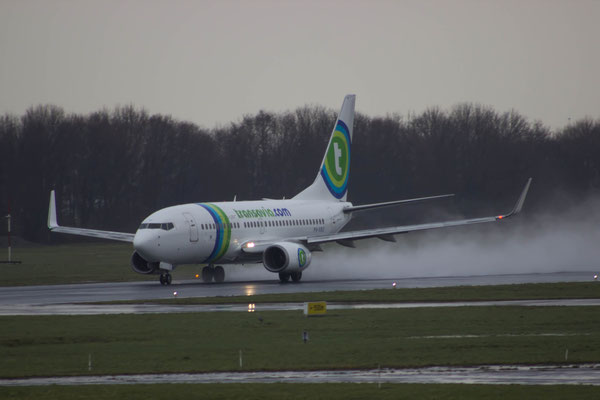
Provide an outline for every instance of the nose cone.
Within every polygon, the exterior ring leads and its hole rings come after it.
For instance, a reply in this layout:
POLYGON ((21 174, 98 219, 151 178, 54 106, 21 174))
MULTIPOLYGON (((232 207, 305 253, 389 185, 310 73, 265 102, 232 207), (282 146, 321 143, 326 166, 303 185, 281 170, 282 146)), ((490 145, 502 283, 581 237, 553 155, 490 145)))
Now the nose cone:
POLYGON ((161 261, 158 256, 159 245, 158 238, 158 234, 152 230, 145 229, 143 230, 138 230, 134 237, 133 245, 138 254, 143 257, 146 261, 153 262, 161 261))

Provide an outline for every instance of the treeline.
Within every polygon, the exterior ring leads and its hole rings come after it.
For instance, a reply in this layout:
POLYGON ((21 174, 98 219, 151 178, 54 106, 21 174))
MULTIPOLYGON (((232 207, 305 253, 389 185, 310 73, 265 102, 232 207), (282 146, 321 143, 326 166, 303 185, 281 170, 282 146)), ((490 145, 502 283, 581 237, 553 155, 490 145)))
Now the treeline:
MULTIPOLYGON (((88 115, 67 114, 59 107, 49 105, 31 108, 23 116, 5 115, 0 117, 0 210, 5 213, 10 198, 14 231, 28 240, 45 241, 48 237, 46 226, 49 191, 56 188, 61 223, 101 229, 133 232, 143 218, 156 209, 185 202, 216 201, 291 197, 313 181, 336 117, 335 111, 316 106, 281 113, 261 112, 225 126, 209 130, 162 115, 152 115, 131 106, 95 112, 88 115)), ((461 104, 448 111, 432 108, 418 115, 374 117, 357 114, 355 120, 349 191, 349 200, 357 204, 445 193, 461 194, 455 202, 458 211, 468 210, 470 214, 498 209, 498 204, 510 207, 526 179, 531 175, 535 180, 530 202, 542 209, 560 192, 568 193, 571 198, 583 198, 600 191, 600 120, 581 120, 554 132, 540 123, 532 123, 517 112, 500 113, 482 105, 461 104)))

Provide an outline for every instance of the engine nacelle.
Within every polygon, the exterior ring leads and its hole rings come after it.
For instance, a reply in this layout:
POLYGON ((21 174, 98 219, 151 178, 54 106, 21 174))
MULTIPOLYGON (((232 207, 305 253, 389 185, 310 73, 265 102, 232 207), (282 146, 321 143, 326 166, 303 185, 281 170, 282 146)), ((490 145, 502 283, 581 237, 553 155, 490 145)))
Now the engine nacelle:
POLYGON ((150 274, 159 273, 159 267, 160 263, 156 262, 148 262, 143 258, 136 252, 134 252, 131 257, 131 265, 133 270, 138 273, 143 274, 150 274))
POLYGON ((306 269, 309 265, 312 257, 310 251, 305 247, 297 243, 285 242, 279 242, 267 247, 263 254, 263 264, 268 271, 277 273, 286 272, 297 272, 306 269))

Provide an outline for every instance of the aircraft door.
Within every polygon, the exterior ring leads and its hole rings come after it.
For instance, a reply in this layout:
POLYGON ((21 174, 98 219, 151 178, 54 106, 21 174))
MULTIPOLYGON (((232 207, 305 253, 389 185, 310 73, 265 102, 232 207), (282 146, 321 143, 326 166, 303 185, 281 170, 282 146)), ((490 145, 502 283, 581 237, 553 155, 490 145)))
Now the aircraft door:
POLYGON ((190 242, 198 242, 199 238, 198 228, 194 218, 190 213, 183 213, 184 216, 189 227, 189 238, 190 242))

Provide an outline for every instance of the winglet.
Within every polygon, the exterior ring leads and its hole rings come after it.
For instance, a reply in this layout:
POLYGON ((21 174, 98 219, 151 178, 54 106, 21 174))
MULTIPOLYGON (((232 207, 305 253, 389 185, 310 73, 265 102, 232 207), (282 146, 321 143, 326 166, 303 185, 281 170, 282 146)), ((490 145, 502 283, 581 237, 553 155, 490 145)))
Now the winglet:
POLYGON ((55 198, 55 192, 53 189, 50 194, 49 208, 48 219, 48 228, 51 230, 59 227, 58 223, 57 222, 56 203, 55 198))
POLYGON ((533 178, 529 178, 518 200, 513 209, 510 213, 505 215, 501 215, 496 218, 499 220, 504 219, 519 214, 521 211, 527 195, 528 193, 529 188, 533 178))

